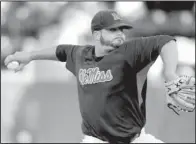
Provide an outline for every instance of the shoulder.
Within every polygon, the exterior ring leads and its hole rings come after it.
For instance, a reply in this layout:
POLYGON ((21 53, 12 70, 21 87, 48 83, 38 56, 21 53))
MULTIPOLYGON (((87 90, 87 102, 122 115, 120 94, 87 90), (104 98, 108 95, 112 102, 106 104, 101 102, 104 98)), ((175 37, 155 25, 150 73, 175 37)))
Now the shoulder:
POLYGON ((83 53, 88 53, 92 51, 94 47, 93 45, 85 45, 78 47, 80 52, 83 53))
POLYGON ((135 38, 128 39, 123 45, 123 47, 128 47, 126 46, 134 45, 138 43, 142 42, 145 37, 133 37, 135 38))
POLYGON ((126 51, 127 48, 137 48, 135 47, 139 44, 137 43, 142 43, 142 39, 144 38, 140 37, 135 37, 137 38, 132 38, 128 40, 122 45, 120 47, 121 52, 122 51, 126 51))
POLYGON ((92 53, 94 46, 92 45, 79 45, 77 46, 76 55, 80 56, 79 57, 88 55, 92 55, 92 53))
POLYGON ((87 52, 91 51, 94 47, 93 45, 83 45, 85 46, 81 46, 82 51, 87 52))
POLYGON ((156 35, 152 36, 147 36, 137 37, 131 38, 124 43, 122 47, 127 47, 136 46, 134 47, 139 46, 146 46, 146 44, 148 44, 165 41, 174 40, 175 38, 171 36, 167 35, 156 35))
POLYGON ((74 51, 81 53, 90 51, 93 47, 92 45, 71 45, 73 44, 66 45, 68 44, 64 45, 64 44, 58 46, 62 47, 71 48, 73 52, 74 51))

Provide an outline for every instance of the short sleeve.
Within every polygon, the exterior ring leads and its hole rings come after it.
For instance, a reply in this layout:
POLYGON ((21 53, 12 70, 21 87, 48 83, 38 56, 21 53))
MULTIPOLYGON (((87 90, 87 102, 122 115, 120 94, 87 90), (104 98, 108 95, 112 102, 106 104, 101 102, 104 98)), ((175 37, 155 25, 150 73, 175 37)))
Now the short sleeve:
POLYGON ((148 65, 156 60, 160 53, 163 46, 170 41, 175 39, 174 37, 166 35, 157 35, 159 36, 154 36, 146 37, 136 38, 127 42, 125 45, 125 55, 126 59, 131 66, 138 72, 144 68, 148 65))
POLYGON ((64 62, 66 62, 66 66, 68 70, 72 72, 74 74, 75 74, 76 60, 77 51, 79 50, 80 46, 76 45, 58 45, 56 49, 56 57, 57 57, 59 61, 64 62))

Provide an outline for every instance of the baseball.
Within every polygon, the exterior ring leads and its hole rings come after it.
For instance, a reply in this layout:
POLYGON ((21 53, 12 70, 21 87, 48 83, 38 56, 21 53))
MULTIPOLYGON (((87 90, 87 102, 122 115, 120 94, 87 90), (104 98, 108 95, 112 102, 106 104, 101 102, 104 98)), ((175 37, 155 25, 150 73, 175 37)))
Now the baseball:
POLYGON ((15 61, 11 62, 7 65, 7 68, 11 70, 15 70, 19 65, 19 62, 15 61))

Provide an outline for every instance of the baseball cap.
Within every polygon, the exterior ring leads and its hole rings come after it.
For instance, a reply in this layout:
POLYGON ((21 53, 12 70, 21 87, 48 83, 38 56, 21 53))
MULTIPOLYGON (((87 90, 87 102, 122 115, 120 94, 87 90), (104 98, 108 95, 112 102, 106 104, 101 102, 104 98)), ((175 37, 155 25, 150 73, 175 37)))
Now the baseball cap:
POLYGON ((91 28, 92 32, 96 30, 107 29, 122 27, 126 28, 124 29, 129 29, 133 28, 129 23, 124 20, 118 15, 116 11, 110 10, 103 10, 96 13, 91 22, 91 28))

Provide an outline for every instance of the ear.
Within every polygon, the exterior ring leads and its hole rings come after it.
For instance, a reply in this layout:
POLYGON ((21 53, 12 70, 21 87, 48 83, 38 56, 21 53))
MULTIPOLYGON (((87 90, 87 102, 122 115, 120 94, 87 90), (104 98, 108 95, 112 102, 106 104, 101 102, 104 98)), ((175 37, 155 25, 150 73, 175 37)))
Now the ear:
POLYGON ((94 40, 99 41, 100 41, 101 33, 100 31, 95 31, 94 30, 93 35, 94 40))

